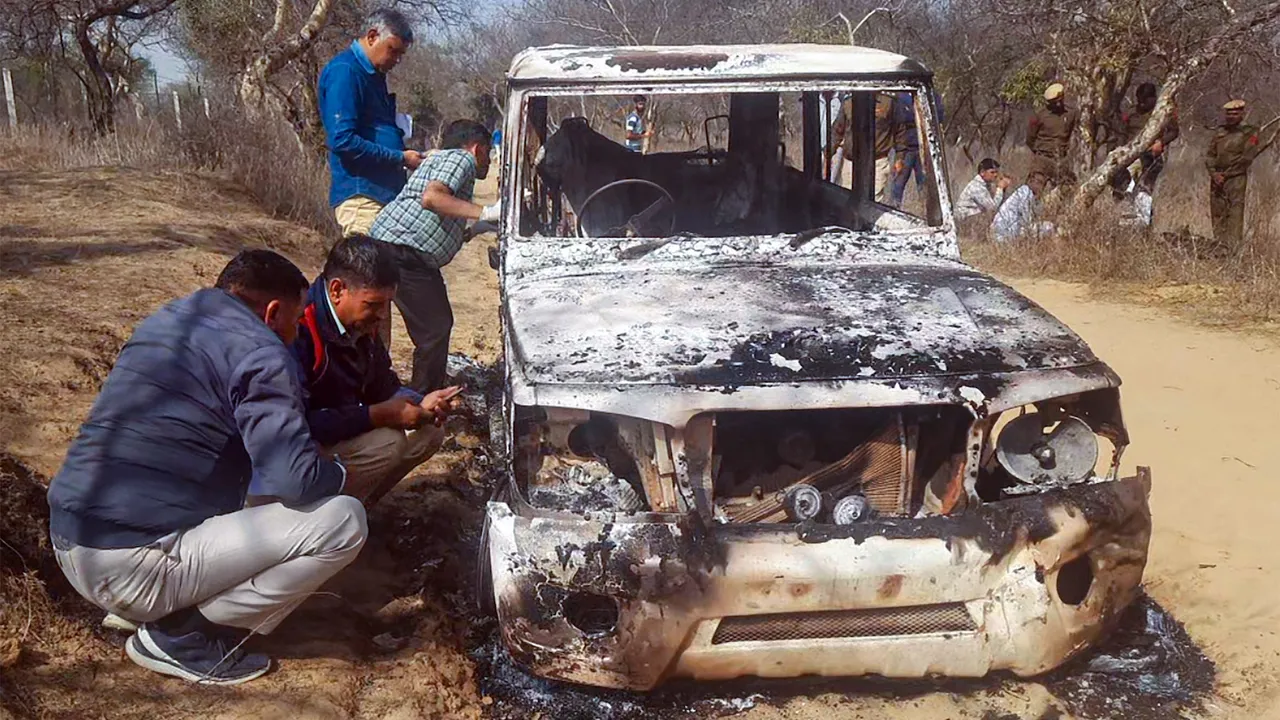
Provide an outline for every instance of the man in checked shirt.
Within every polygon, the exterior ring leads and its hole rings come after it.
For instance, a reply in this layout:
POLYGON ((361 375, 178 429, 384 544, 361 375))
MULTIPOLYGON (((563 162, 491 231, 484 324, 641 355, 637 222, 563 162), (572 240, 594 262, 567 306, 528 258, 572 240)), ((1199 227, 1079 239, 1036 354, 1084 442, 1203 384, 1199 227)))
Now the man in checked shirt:
POLYGON ((424 394, 447 386, 447 359, 453 316, 441 268, 448 264, 466 241, 467 220, 496 223, 501 215, 499 205, 481 206, 472 201, 475 180, 486 178, 490 165, 491 133, 481 124, 468 120, 458 120, 447 126, 441 146, 414 171, 397 197, 382 209, 370 228, 370 237, 390 244, 401 274, 395 300, 414 346, 412 375, 408 387, 424 394))

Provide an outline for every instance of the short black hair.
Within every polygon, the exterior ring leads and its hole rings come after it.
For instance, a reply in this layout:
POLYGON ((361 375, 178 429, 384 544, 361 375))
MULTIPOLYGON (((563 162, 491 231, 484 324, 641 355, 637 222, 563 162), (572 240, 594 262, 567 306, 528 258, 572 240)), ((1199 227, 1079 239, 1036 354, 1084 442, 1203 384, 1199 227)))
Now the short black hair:
POLYGON ((647 96, 643 94, 635 94, 632 98, 633 103, 647 102, 647 96))
POLYGON ((1127 192, 1133 180, 1131 172, 1128 168, 1122 167, 1117 167, 1112 173, 1109 179, 1111 189, 1115 192, 1123 194, 1127 192))
POLYGON ((340 279, 349 286, 356 288, 381 289, 392 288, 398 284, 400 277, 399 269, 386 244, 362 234, 356 234, 344 238, 335 244, 328 254, 322 274, 326 281, 340 279))
POLYGON ((1155 98, 1157 95, 1157 89, 1155 84, 1151 82, 1144 82, 1137 87, 1136 92, 1136 97, 1141 98, 1155 98))
POLYGON ((472 144, 476 144, 486 147, 492 146, 492 135, 486 127, 480 123, 473 120, 462 119, 451 122, 445 129, 441 145, 442 149, 460 149, 472 144))
POLYGON ((990 170, 1000 168, 1000 163, 992 158, 988 157, 983 159, 982 159, 978 165, 978 172, 981 173, 990 170))
POLYGON ((309 285, 301 270, 292 262, 276 252, 265 249, 247 249, 239 252, 223 269, 215 282, 215 286, 242 300, 256 312, 261 313, 271 301, 276 300, 296 302, 309 285))

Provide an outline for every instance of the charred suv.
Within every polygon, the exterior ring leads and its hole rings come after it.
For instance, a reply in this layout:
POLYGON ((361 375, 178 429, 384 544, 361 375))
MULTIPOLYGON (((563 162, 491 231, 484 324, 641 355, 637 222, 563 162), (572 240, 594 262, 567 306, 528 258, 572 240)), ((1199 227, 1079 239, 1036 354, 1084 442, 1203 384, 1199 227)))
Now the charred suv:
POLYGON ((998 668, 1027 676, 1051 670, 1099 640, 1138 593, 1150 532, 1148 471, 1121 478, 1121 455, 1128 441, 1120 410, 1119 377, 1074 333, 1029 299, 960 261, 937 131, 938 105, 927 69, 910 59, 866 48, 802 46, 537 48, 518 55, 510 70, 502 180, 504 215, 495 263, 501 282, 506 377, 492 437, 503 450, 509 476, 487 509, 482 564, 506 646, 515 660, 538 676, 643 691, 671 678, 825 675, 980 676, 998 668), (646 95, 649 152, 632 152, 620 144, 635 94, 646 95), (882 183, 886 137, 896 161, 917 171, 899 204, 882 183))

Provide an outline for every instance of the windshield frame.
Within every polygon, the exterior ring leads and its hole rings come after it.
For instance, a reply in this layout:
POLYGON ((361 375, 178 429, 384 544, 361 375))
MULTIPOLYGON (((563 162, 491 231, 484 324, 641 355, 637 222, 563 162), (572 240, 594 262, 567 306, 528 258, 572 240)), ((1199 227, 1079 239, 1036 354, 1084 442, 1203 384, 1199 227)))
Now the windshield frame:
MULTIPOLYGON (((880 91, 913 93, 917 126, 920 130, 921 158, 940 207, 940 224, 930 224, 927 219, 889 208, 894 212, 921 222, 918 227, 856 231, 861 235, 895 235, 944 232, 954 236, 956 231, 949 191, 949 182, 939 125, 933 84, 928 79, 860 76, 838 77, 720 81, 701 79, 676 81, 620 83, 508 83, 508 100, 503 135, 510 145, 502 149, 503 239, 528 242, 569 241, 574 238, 520 234, 518 229, 523 203, 518 200, 527 173, 536 171, 521 161, 525 155, 531 99, 541 97, 599 97, 638 94, 657 95, 753 93, 880 91)), ((637 237, 630 240, 678 239, 677 235, 669 237, 637 237)))

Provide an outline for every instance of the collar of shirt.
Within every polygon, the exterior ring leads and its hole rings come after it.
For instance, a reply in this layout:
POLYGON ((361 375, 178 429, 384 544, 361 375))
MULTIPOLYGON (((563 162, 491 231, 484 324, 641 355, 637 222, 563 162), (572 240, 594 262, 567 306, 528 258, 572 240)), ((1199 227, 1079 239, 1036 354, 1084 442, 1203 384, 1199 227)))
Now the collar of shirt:
POLYGON ((351 49, 361 67, 369 74, 375 74, 377 71, 368 57, 359 40, 352 41, 351 49))
POLYGON ((331 297, 326 286, 324 290, 324 294, 328 307, 330 315, 333 320, 340 337, 345 338, 347 334, 346 328, 339 318, 331 297))

